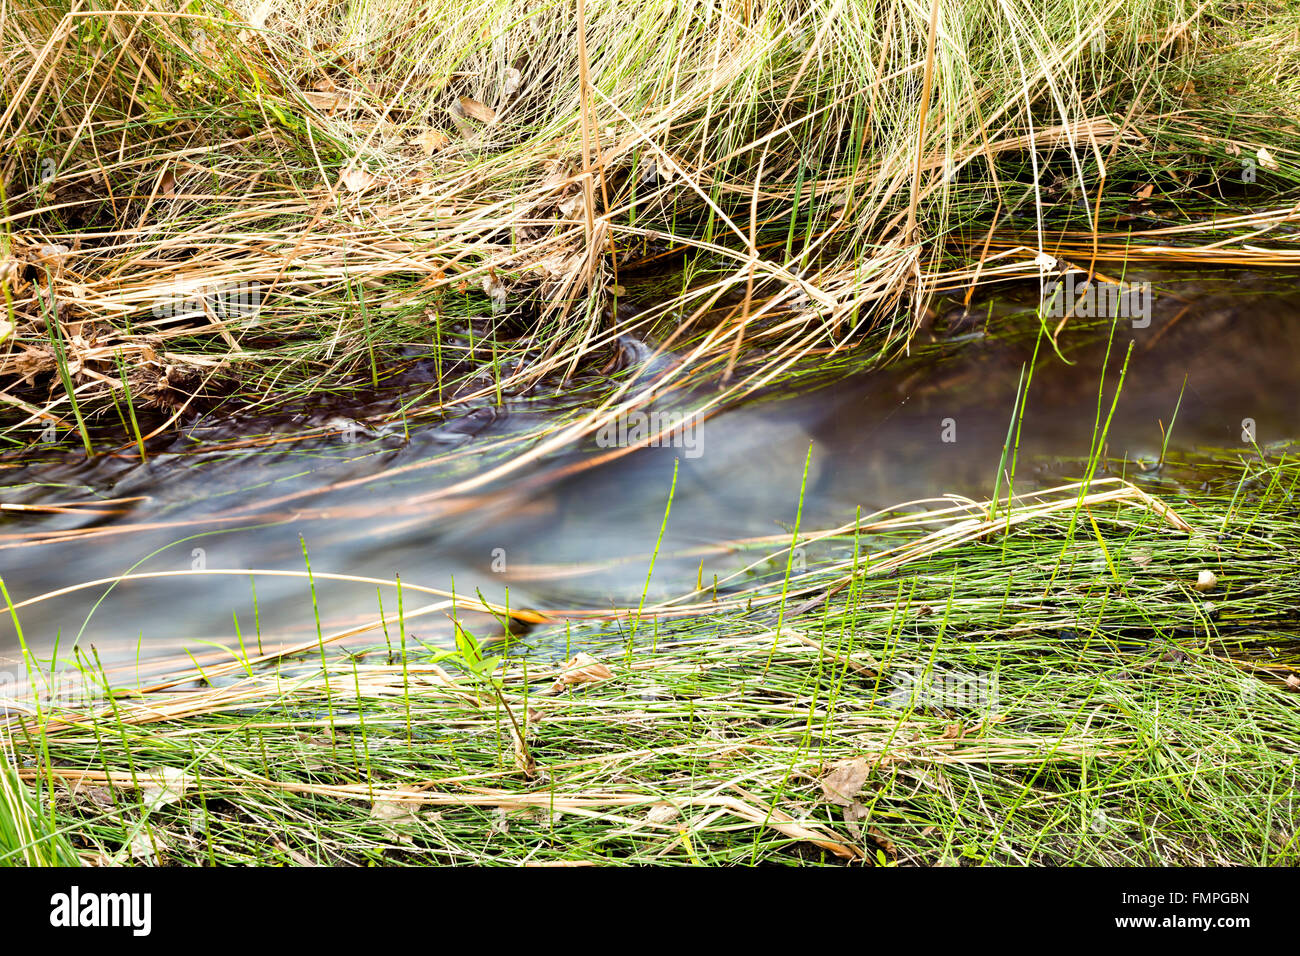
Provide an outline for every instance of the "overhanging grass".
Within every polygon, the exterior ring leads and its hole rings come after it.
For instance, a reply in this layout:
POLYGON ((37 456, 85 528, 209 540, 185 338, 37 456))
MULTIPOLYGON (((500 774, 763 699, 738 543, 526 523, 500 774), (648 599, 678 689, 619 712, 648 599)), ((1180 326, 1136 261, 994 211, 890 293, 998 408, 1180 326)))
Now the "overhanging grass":
MULTIPOLYGON (((6 7, 0 45, 15 78, 0 115, 6 170, 3 251, 7 336, 0 361, 0 396, 8 441, 29 443, 47 426, 133 444, 221 401, 257 405, 358 395, 396 375, 396 354, 416 347, 439 357, 438 383, 402 410, 415 419, 605 366, 618 333, 654 328, 702 379, 726 380, 749 346, 766 350, 770 368, 732 379, 721 403, 763 386, 784 362, 816 350, 854 348, 865 365, 908 338, 932 289, 1040 275, 1045 255, 1113 259, 1140 245, 1148 257, 1275 264, 1294 261, 1294 248, 1258 234, 1295 221, 1294 9, 1281 5, 1258 23, 1227 4, 1175 0, 936 3, 871 2, 696 5, 675 0, 584 3, 581 23, 571 5, 421 3, 168 5, 149 1, 89 13, 64 5, 6 7), (677 287, 637 299, 637 269, 686 262, 677 287), (253 315, 219 296, 251 287, 260 298, 253 315), (1259 218, 1224 224, 1225 210, 1265 205, 1259 218), (632 320, 606 307, 632 297, 641 312, 632 320), (1247 73, 1237 73, 1245 36, 1255 56, 1247 73), (1256 164, 1249 190, 1240 181, 1243 158, 1256 164), (172 308, 193 297, 214 296, 207 306, 172 308)), ((626 392, 611 384, 602 402, 636 403, 656 381, 626 392)), ((596 414, 563 440, 599 429, 596 414)))

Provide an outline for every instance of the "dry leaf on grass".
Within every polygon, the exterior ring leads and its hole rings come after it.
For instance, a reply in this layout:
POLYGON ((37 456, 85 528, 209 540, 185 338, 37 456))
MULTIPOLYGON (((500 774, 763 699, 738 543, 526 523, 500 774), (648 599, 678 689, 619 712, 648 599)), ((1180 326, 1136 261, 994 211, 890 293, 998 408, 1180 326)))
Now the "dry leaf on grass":
POLYGON ((176 802, 182 799, 186 791, 194 782, 192 777, 179 769, 168 767, 161 767, 140 776, 140 789, 146 807, 151 810, 176 802))
POLYGON ((495 123, 497 116, 493 109, 478 101, 466 96, 460 96, 459 101, 460 108, 464 115, 488 125, 495 123))
POLYGON ((550 689, 551 693, 557 693, 568 686, 589 682, 594 682, 614 677, 612 671, 604 664, 586 653, 579 653, 566 664, 564 669, 550 689))
POLYGON ((825 797, 829 802, 846 807, 853 803, 853 799, 862 789, 870 772, 870 766, 864 758, 851 758, 836 762, 832 767, 831 772, 821 779, 820 783, 825 797))
POLYGON ((1278 170, 1279 166, 1276 160, 1266 148, 1260 147, 1256 154, 1257 159, 1259 163, 1264 169, 1272 171, 1278 170))
POLYGON ((506 70, 504 85, 504 96, 510 97, 516 94, 520 88, 522 83, 522 75, 519 69, 512 67, 506 70))
POLYGON ((367 189, 378 180, 364 169, 354 168, 347 171, 342 178, 342 183, 350 192, 358 193, 367 189))
POLYGON ((416 146, 420 149, 423 155, 427 157, 444 148, 450 141, 450 136, 438 129, 426 129, 407 140, 408 145, 416 146))
POLYGON ((652 805, 647 812, 646 817, 647 822, 660 825, 668 824, 680 815, 679 809, 671 803, 664 802, 652 805))

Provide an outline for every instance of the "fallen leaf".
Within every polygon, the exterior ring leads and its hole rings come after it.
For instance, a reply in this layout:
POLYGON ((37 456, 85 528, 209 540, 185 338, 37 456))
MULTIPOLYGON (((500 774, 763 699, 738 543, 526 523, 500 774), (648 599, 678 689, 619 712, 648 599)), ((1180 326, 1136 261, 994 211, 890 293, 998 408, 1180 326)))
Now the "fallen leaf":
POLYGON ((551 688, 551 693, 556 693, 568 686, 589 682, 595 682, 612 678, 613 674, 609 667, 587 653, 579 653, 570 660, 551 688))
POLYGON ((509 67, 506 71, 504 85, 504 96, 510 97, 516 94, 520 88, 522 83, 522 76, 521 71, 513 67, 509 67))
POLYGON ((175 194, 176 178, 170 169, 164 172, 159 182, 159 191, 165 198, 174 198, 175 194))
POLYGON ((174 767, 162 767, 142 775, 140 779, 141 785, 140 790, 147 809, 154 810, 182 799, 187 789, 193 785, 193 777, 174 767))
POLYGON ((420 149, 423 155, 427 157, 444 148, 450 141, 450 137, 439 129, 426 129, 407 140, 408 145, 416 146, 420 149))
POLYGON ((1194 586, 1195 590, 1202 592, 1206 592, 1211 590, 1216 587, 1218 580, 1213 571, 1206 569, 1202 569, 1198 574, 1197 580, 1194 586))
POLYGON ((1300 691, 1300 676, 1293 674, 1289 674, 1286 679, 1285 684, 1288 690, 1294 692, 1300 691))
POLYGON ((352 95, 346 92, 330 91, 299 91, 304 99, 314 108, 324 112, 332 112, 338 109, 347 107, 352 104, 352 95))
POLYGON ((846 807, 853 803, 853 799, 861 790, 870 772, 870 766, 864 758, 850 758, 833 764, 831 772, 821 779, 820 783, 825 797, 829 802, 846 807))
POLYGON ((1260 147, 1256 154, 1258 161, 1262 167, 1268 170, 1275 171, 1279 168, 1277 161, 1272 156, 1266 148, 1260 147))
POLYGON ((1150 198, 1154 191, 1154 184, 1149 183, 1138 190, 1135 196, 1136 199, 1141 200, 1145 200, 1150 198))
POLYGON ((460 96, 459 101, 460 109, 466 116, 488 125, 495 123, 497 116, 493 109, 478 101, 466 96, 460 96))
POLYGON ((679 809, 671 803, 656 803, 650 807, 646 815, 647 822, 662 825, 670 823, 680 815, 679 809))
POLYGON ((373 801, 370 819, 386 822, 409 822, 417 819, 419 804, 397 799, 382 798, 373 801))
POLYGON ((367 189, 377 181, 375 177, 363 169, 351 168, 342 177, 343 184, 350 192, 358 193, 367 189))

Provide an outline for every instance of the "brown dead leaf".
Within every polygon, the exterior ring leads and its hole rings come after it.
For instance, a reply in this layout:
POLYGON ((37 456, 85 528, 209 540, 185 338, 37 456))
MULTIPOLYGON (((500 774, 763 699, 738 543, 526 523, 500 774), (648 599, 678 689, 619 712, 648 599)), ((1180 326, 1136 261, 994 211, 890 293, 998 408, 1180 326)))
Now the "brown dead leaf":
POLYGON ((862 789, 870 772, 870 766, 864 758, 850 758, 839 761, 832 765, 831 772, 821 779, 820 783, 825 797, 829 802, 846 807, 853 803, 853 799, 862 789))
POLYGON ((444 148, 450 141, 450 137, 440 130, 430 128, 424 130, 407 140, 407 144, 418 147, 424 156, 428 157, 444 148))
POLYGON ((159 183, 158 190, 160 194, 166 198, 175 198, 175 192, 176 180, 172 171, 169 169, 163 173, 159 183))
POLYGON ((466 116, 488 125, 495 124, 498 115, 493 109, 478 101, 466 96, 460 96, 459 101, 460 109, 466 116))
POLYGON ((1285 685, 1288 690, 1294 692, 1300 692, 1300 677, 1294 674, 1290 674, 1286 677, 1285 685))
POLYGON ((590 655, 583 653, 579 653, 570 660, 551 688, 551 693, 558 693, 566 687, 587 682, 595 682, 612 678, 613 674, 609 667, 590 655))
POLYGON ((304 90, 299 93, 313 108, 328 113, 351 106, 353 102, 352 94, 344 91, 327 90, 309 91, 304 90))
POLYGON ((1148 183, 1137 191, 1134 197, 1139 200, 1145 200, 1150 198, 1154 191, 1154 184, 1148 183))

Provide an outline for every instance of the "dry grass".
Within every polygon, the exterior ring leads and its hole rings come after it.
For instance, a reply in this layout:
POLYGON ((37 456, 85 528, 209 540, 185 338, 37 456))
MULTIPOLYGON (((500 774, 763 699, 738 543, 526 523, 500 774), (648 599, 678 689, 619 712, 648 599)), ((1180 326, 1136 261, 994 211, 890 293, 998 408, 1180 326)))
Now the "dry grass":
MULTIPOLYGON (((227 395, 249 402, 386 381, 397 345, 446 349, 454 383, 404 410, 422 416, 602 366, 620 333, 646 334, 686 355, 675 376, 726 381, 720 405, 788 373, 802 356, 865 347, 864 362, 907 340, 934 288, 1025 278, 1119 256, 1180 261, 1293 263, 1297 254, 1285 241, 1262 243, 1300 219, 1293 205, 1210 222, 1211 193, 1231 183, 1237 157, 1265 152, 1258 199, 1268 202, 1290 188, 1297 155, 1287 112, 1235 124, 1212 108, 1218 88, 1191 89, 1187 77, 1219 66, 1227 33, 1212 4, 1072 0, 916 5, 843 2, 696 5, 675 0, 587 4, 579 37, 571 9, 508 2, 332 5, 286 2, 182 8, 135 0, 112 12, 3 3, 0 48, 9 66, 0 129, 6 193, 2 278, 11 328, 0 357, 0 388, 10 440, 28 439, 48 422, 67 433, 108 428, 113 410, 137 445, 227 395), (677 262, 688 270, 676 291, 638 302, 635 318, 610 308, 630 276, 677 262), (1121 220, 1147 178, 1175 210, 1172 224, 1125 230, 1121 220), (243 311, 219 298, 228 290, 256 290, 257 308, 243 311), (1209 185, 1175 175, 1190 162, 1191 141, 1209 185), (475 382, 490 342, 490 384, 475 382), (1171 110, 1169 101, 1195 96, 1200 109, 1171 110), (744 346, 765 361, 736 370, 744 346), (172 303, 210 296, 178 316, 172 303)), ((554 438, 556 448, 675 383, 657 380, 613 388, 590 416, 554 438)), ((1280 62, 1293 54, 1283 43, 1268 53, 1280 62)))

